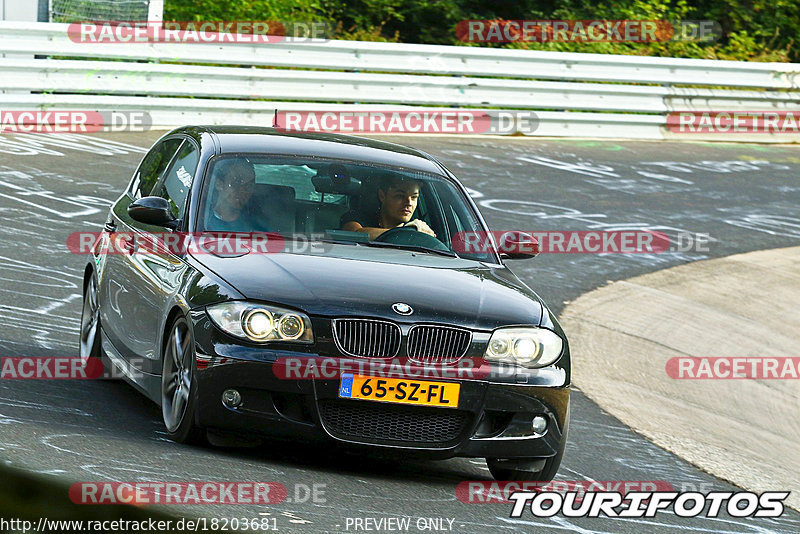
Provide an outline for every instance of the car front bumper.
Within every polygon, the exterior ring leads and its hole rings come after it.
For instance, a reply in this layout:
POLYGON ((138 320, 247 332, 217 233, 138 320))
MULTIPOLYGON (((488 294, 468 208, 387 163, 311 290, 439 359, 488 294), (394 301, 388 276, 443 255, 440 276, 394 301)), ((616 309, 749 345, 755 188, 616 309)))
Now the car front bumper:
POLYGON ((312 377, 305 379, 286 379, 277 371, 275 362, 284 357, 322 360, 324 357, 312 352, 297 352, 236 344, 210 324, 204 313, 193 313, 198 368, 196 377, 198 382, 197 425, 211 429, 247 436, 282 438, 307 442, 335 443, 349 448, 402 453, 434 459, 455 457, 512 458, 544 458, 554 456, 562 447, 567 432, 570 388, 564 370, 556 366, 535 370, 518 369, 515 374, 474 379, 435 378, 421 377, 420 380, 455 381, 461 384, 458 408, 431 407, 339 398, 340 378, 312 377), (243 399, 238 407, 226 406, 222 401, 223 391, 235 388, 243 399), (534 433, 530 424, 537 414, 547 419, 547 430, 540 434, 534 433))

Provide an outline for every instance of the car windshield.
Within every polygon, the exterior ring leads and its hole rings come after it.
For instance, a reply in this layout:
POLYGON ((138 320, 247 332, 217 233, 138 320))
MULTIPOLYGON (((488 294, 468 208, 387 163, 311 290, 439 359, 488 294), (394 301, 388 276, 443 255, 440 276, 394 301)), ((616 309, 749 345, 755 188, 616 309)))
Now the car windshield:
POLYGON ((490 245, 465 249, 458 246, 464 235, 486 235, 473 210, 457 187, 450 181, 437 175, 401 168, 379 166, 365 163, 314 158, 237 155, 217 157, 212 160, 203 188, 197 226, 199 232, 268 232, 281 234, 285 239, 321 240, 378 247, 394 247, 491 262, 495 261, 490 245))

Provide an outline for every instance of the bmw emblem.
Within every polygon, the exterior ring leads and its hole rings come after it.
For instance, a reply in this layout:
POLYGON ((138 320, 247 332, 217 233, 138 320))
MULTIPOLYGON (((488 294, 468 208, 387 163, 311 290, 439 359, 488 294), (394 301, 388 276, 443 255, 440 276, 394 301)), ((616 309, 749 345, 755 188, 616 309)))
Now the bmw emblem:
POLYGON ((405 303, 400 302, 392 304, 392 309, 397 313, 401 315, 411 315, 414 311, 412 307, 405 303))

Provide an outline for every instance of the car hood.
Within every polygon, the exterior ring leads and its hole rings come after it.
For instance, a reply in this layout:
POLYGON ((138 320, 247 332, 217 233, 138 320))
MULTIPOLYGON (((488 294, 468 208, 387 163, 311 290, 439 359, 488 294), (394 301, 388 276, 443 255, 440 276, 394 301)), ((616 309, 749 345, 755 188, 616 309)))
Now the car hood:
POLYGON ((507 324, 539 324, 543 313, 541 300, 504 266, 410 251, 347 245, 330 245, 324 254, 300 254, 294 253, 252 254, 236 257, 221 257, 209 254, 196 255, 196 259, 247 298, 297 308, 311 315, 332 317, 349 316, 383 317, 397 321, 454 324, 480 330, 489 330, 507 324), (405 318, 392 310, 392 303, 404 302, 413 308, 413 314, 405 318))

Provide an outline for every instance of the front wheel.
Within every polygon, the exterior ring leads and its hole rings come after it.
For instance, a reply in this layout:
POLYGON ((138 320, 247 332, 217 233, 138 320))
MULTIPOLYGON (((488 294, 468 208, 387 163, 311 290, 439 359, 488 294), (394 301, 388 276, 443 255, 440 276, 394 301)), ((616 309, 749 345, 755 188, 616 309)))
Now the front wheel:
POLYGON ((196 369, 193 338, 188 323, 182 315, 173 322, 168 339, 163 352, 162 365, 162 416, 169 438, 180 443, 199 444, 204 442, 205 432, 195 424, 195 413, 197 390, 196 369))
POLYGON ((100 335, 99 301, 97 283, 93 273, 84 291, 80 325, 79 354, 82 366, 87 376, 94 378, 98 378, 103 375, 110 378, 114 377, 113 369, 103 362, 100 335))

